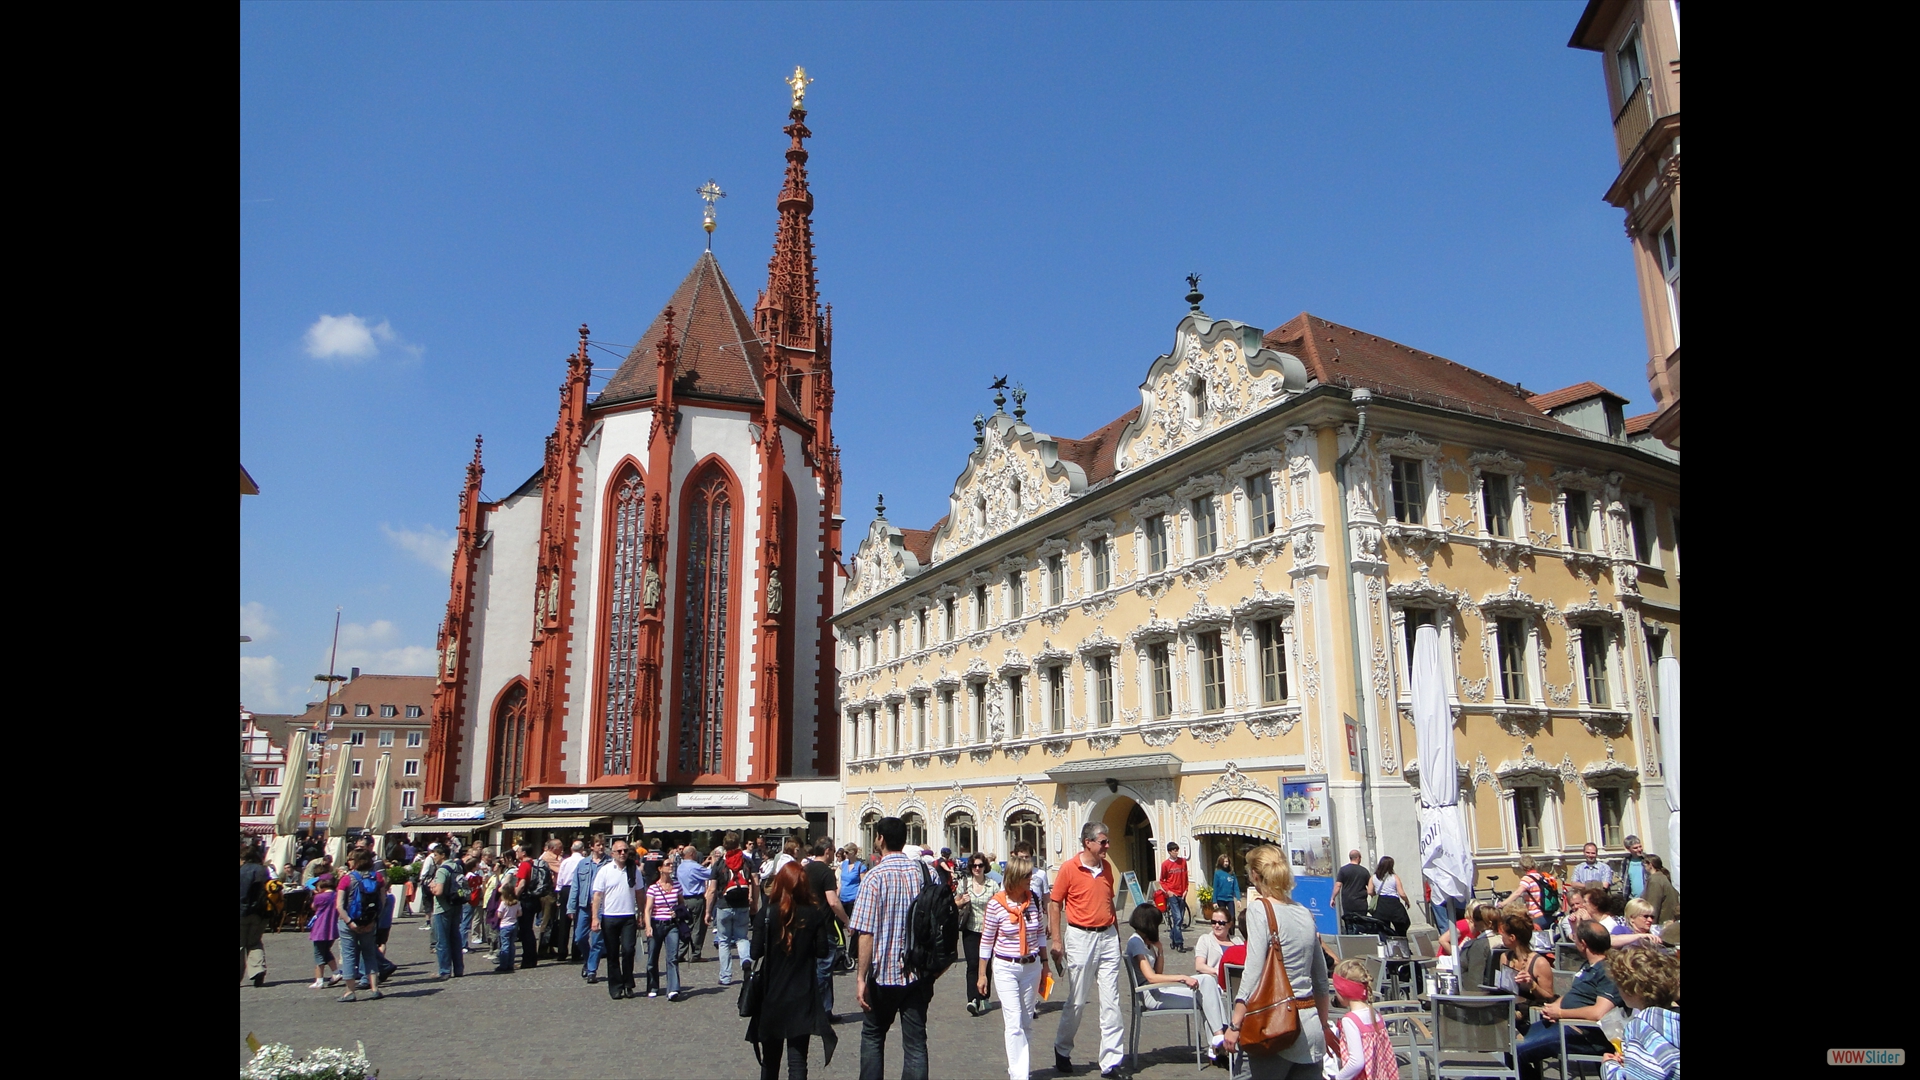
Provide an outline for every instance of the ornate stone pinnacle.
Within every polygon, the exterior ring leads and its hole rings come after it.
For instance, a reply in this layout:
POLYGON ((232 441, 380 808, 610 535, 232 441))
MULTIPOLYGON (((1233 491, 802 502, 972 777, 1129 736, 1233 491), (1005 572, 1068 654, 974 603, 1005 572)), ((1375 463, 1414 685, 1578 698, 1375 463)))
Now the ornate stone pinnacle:
POLYGON ((876 516, 882 519, 885 519, 884 496, 883 492, 876 495, 876 506, 875 508, 876 516))
POLYGON ((1185 277, 1191 289, 1185 298, 1190 305, 1190 310, 1194 313, 1201 313, 1200 304, 1204 297, 1199 291, 1200 274, 1196 273, 1191 273, 1185 277))
POLYGON ((983 415, 977 413, 972 422, 976 432, 974 439, 977 447, 984 446, 984 431, 985 419, 983 415))
POLYGON ((1028 394, 1023 385, 1016 385, 1012 391, 1012 396, 1015 403, 1014 415, 1017 420, 1023 421, 1026 411, 1023 404, 1028 394))

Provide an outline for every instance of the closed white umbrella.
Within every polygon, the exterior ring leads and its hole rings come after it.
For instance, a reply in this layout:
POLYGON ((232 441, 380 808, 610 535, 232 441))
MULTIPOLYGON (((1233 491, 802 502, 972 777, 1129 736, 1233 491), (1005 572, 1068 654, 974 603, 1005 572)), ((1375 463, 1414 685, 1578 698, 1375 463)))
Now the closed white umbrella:
POLYGON ((283 868, 293 861, 297 853, 295 849, 303 802, 308 738, 306 728, 294 731, 290 742, 281 786, 282 790, 274 827, 275 834, 270 846, 269 859, 277 868, 283 868))
POLYGON ((377 764, 374 779, 374 789, 365 826, 373 838, 373 847, 376 853, 384 849, 383 839, 387 829, 390 803, 389 792, 390 782, 391 752, 383 752, 377 764))
POLYGON ((1456 770, 1453 722, 1446 698, 1445 674, 1437 629, 1430 624, 1417 627, 1412 672, 1412 691, 1421 795, 1418 809, 1422 870, 1435 891, 1454 901, 1463 902, 1471 898, 1473 869, 1465 841, 1456 770))
POLYGON ((336 869, 343 864, 346 848, 349 791, 351 786, 350 767, 350 750, 342 743, 337 752, 335 783, 328 818, 327 855, 336 869))
POLYGON ((1675 889, 1680 889, 1681 865, 1680 785, 1681 777, 1680 711, 1680 664, 1676 657, 1661 657, 1657 665, 1659 680, 1659 714, 1661 722, 1661 750, 1664 767, 1663 779, 1667 804, 1670 812, 1668 822, 1668 853, 1665 860, 1675 889))

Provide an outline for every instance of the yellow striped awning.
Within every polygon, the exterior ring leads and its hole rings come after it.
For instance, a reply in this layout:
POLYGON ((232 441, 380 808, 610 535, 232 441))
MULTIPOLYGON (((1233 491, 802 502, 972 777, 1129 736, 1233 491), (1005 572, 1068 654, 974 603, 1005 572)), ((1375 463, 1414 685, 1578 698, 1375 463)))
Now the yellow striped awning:
POLYGON ((1227 799, 1209 806, 1196 818, 1191 830, 1194 835, 1226 835, 1258 838, 1279 843, 1283 840, 1278 813, 1265 804, 1250 799, 1227 799))

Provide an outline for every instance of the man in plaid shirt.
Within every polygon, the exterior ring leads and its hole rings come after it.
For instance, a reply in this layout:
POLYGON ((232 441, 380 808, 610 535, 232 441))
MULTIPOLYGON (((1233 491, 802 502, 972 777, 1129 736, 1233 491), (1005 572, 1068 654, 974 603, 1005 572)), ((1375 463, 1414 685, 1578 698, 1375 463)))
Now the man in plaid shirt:
POLYGON ((864 876, 850 928, 859 933, 856 997, 866 1014, 862 1036, 860 1080, 881 1080, 886 1037, 897 1014, 903 1031, 903 1080, 927 1080, 926 1018, 934 980, 909 981, 904 968, 911 905, 925 884, 919 864, 904 854, 906 828, 903 819, 885 816, 876 823, 873 836, 884 858, 864 876))

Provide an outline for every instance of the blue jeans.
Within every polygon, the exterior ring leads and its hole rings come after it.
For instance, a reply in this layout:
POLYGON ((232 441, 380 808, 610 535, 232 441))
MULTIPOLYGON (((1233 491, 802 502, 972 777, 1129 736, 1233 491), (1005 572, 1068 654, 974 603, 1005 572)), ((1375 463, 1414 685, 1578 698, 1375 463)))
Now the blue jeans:
POLYGON ((591 914, 587 913, 578 917, 574 925, 578 932, 575 937, 575 951, 583 957, 583 973, 596 976, 603 951, 603 933, 591 929, 591 914))
POLYGON ((497 949, 495 971, 503 973, 510 973, 515 969, 513 964, 515 941, 519 934, 519 926, 510 927, 502 927, 499 944, 497 949))
POLYGON ((432 916, 432 924, 436 930, 434 935, 439 974, 443 976, 464 976, 463 939, 456 938, 458 915, 444 910, 435 910, 432 916))
POLYGON ((460 928, 460 943, 463 949, 471 939, 471 935, 475 909, 472 904, 463 904, 461 909, 460 928))
POLYGON ((721 965, 718 980, 721 986, 730 985, 733 975, 733 951, 736 947, 743 963, 751 960, 750 952, 751 914, 750 908, 744 907, 737 908, 719 907, 716 914, 715 939, 721 965))
POLYGON ((657 991, 660 987, 660 969, 662 953, 666 953, 666 966, 667 990, 671 995, 680 992, 678 952, 680 934, 678 921, 652 921, 647 975, 648 991, 657 991))
POLYGON ((932 981, 922 981, 905 987, 868 983, 868 998, 871 1008, 867 1011, 862 1033, 859 1080, 882 1080, 885 1040, 896 1016, 900 1019, 903 1036, 903 1055, 902 1080, 928 1080, 928 1062, 926 1036, 927 1013, 932 994, 932 981))
POLYGON ((828 956, 817 961, 816 970, 816 989, 822 1000, 824 1009, 831 1017, 834 1009, 834 987, 832 969, 836 959, 834 950, 830 950, 828 956))
POLYGON ((1167 900, 1166 922, 1170 930, 1174 949, 1185 949, 1183 928, 1187 918, 1187 907, 1184 895, 1174 895, 1169 893, 1167 900))
POLYGON ((374 989, 374 980, 380 969, 380 958, 377 942, 377 927, 357 932, 343 926, 340 941, 342 953, 342 974, 349 984, 363 979, 367 980, 369 989, 374 989))

